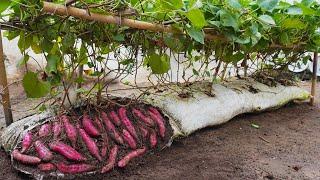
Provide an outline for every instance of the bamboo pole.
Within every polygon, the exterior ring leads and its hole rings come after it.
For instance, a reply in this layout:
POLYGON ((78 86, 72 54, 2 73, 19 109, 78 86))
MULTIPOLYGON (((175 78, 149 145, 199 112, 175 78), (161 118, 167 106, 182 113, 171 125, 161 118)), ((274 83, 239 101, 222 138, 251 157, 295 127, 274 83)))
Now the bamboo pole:
POLYGON ((4 61, 4 57, 2 40, 2 36, 1 29, 0 30, 0 85, 1 89, 0 93, 2 97, 2 103, 5 117, 6 125, 9 126, 13 121, 12 113, 11 108, 10 98, 8 85, 7 81, 6 70, 4 61))
POLYGON ((318 52, 314 52, 313 65, 312 81, 311 93, 310 104, 310 105, 314 106, 315 104, 316 89, 317 83, 317 74, 318 68, 317 70, 318 60, 318 52))

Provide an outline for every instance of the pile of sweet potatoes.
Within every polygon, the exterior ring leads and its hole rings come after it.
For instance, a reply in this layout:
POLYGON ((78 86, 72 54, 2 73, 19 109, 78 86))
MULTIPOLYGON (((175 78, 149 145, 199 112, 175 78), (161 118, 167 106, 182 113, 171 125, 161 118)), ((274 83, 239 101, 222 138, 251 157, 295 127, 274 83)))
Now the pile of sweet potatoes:
POLYGON ((24 135, 22 141, 12 153, 12 157, 17 164, 36 169, 40 172, 46 173, 55 172, 66 174, 80 174, 88 172, 93 172, 106 173, 118 168, 124 168, 132 161, 146 154, 148 150, 160 150, 170 137, 171 130, 168 125, 167 121, 157 108, 145 105, 138 106, 129 106, 125 107, 115 106, 111 108, 92 111, 82 111, 77 115, 69 115, 65 114, 57 116, 54 120, 32 130, 24 135))

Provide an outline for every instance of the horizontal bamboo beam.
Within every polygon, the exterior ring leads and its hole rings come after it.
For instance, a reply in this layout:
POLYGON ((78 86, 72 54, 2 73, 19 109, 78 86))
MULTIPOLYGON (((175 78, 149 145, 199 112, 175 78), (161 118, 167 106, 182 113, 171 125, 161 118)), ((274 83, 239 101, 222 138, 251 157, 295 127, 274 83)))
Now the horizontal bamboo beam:
MULTIPOLYGON (((119 17, 119 16, 108 15, 104 15, 90 12, 90 15, 87 10, 82 9, 49 2, 44 2, 44 5, 42 11, 46 13, 49 13, 64 16, 71 16, 82 19, 91 21, 95 21, 103 23, 112 24, 116 24, 120 26, 125 26, 129 27, 143 30, 147 30, 155 32, 161 32, 172 33, 183 34, 183 32, 177 30, 168 25, 156 24, 148 22, 119 17)), ((208 33, 204 28, 205 34, 205 39, 210 40, 215 40, 227 42, 229 40, 224 36, 212 34, 208 33)), ((302 49, 301 47, 296 45, 290 46, 283 46, 275 44, 271 44, 268 48, 285 49, 296 49, 294 50, 302 49)))

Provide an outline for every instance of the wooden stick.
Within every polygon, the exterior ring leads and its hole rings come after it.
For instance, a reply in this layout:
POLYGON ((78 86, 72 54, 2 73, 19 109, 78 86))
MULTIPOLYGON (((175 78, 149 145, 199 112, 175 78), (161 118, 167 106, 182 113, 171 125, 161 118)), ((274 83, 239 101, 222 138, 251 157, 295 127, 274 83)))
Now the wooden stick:
POLYGON ((313 65, 312 81, 311 93, 310 104, 310 105, 314 106, 315 104, 316 89, 317 83, 317 74, 318 68, 317 70, 318 58, 318 52, 314 52, 313 65))
MULTIPOLYGON (((42 11, 46 13, 50 13, 59 15, 64 16, 71 16, 82 19, 87 20, 110 24, 116 24, 120 26, 127 26, 133 28, 152 31, 157 32, 163 32, 170 33, 185 34, 185 33, 172 28, 171 26, 161 25, 163 24, 157 24, 141 21, 126 18, 122 18, 118 16, 109 15, 105 15, 93 13, 88 14, 87 10, 77 8, 73 7, 66 7, 66 6, 49 2, 43 2, 44 4, 42 11)), ((204 29, 205 35, 205 39, 210 40, 217 40, 227 42, 229 41, 225 36, 212 34, 209 33, 208 30, 204 29)), ((283 49, 291 49, 300 50, 302 49, 301 44, 289 46, 284 46, 275 44, 271 44, 268 48, 283 49)))
POLYGON ((6 70, 4 60, 4 55, 3 50, 2 39, 1 28, 0 30, 0 85, 1 89, 0 93, 2 97, 3 110, 4 110, 6 125, 9 126, 13 121, 12 113, 11 108, 10 98, 9 94, 9 90, 7 80, 6 70))

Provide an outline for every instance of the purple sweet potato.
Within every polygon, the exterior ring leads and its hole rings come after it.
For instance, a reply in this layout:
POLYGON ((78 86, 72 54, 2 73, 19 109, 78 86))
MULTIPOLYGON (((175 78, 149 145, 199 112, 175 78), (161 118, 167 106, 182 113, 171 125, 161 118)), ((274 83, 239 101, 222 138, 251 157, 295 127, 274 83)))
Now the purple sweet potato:
POLYGON ((35 140, 34 146, 39 158, 43 160, 44 161, 49 161, 53 159, 53 155, 51 151, 39 140, 37 140, 36 142, 35 140))
POLYGON ((135 140, 131 135, 126 129, 123 129, 123 138, 129 146, 131 149, 136 149, 137 147, 137 145, 135 140))
POLYGON ((39 137, 44 137, 49 135, 51 131, 51 125, 47 123, 43 125, 42 125, 39 130, 38 133, 39 137))
POLYGON ((95 120, 94 121, 96 125, 96 127, 97 127, 99 132, 103 132, 103 126, 99 117, 97 116, 95 116, 95 120))
POLYGON ((143 148, 135 150, 129 153, 122 159, 118 162, 118 167, 121 167, 122 168, 126 166, 130 161, 131 160, 137 157, 142 155, 146 152, 146 148, 144 146, 143 148))
POLYGON ((62 121, 64 125, 65 131, 67 135, 67 136, 71 143, 73 147, 75 147, 77 139, 77 131, 74 125, 73 125, 69 122, 69 118, 65 115, 64 115, 62 116, 61 117, 62 121))
POLYGON ((118 144, 122 144, 124 143, 123 139, 115 128, 115 127, 111 121, 109 119, 106 113, 105 112, 101 112, 101 116, 105 124, 106 128, 109 133, 112 139, 113 138, 118 144))
POLYGON ((32 137, 33 137, 31 132, 27 132, 24 136, 22 142, 22 146, 21 153, 23 153, 27 151, 30 147, 32 143, 32 137))
POLYGON ((116 145, 111 149, 108 160, 106 165, 102 167, 101 173, 105 173, 111 171, 114 167, 116 162, 116 158, 118 153, 118 146, 116 145))
POLYGON ((61 142, 53 142, 49 144, 49 148, 53 151, 58 153, 62 155, 68 159, 70 160, 77 161, 85 161, 86 159, 86 158, 74 149, 68 145, 65 144, 61 142))
POLYGON ((149 118, 150 117, 144 115, 141 111, 135 108, 134 107, 132 111, 134 115, 134 116, 138 117, 136 118, 142 121, 148 126, 153 127, 155 125, 153 120, 149 118))
POLYGON ((102 158, 106 157, 107 152, 109 148, 109 139, 107 135, 108 134, 103 134, 103 141, 101 151, 101 157, 104 157, 102 158))
POLYGON ((54 122, 52 130, 53 132, 53 138, 54 140, 58 139, 58 138, 60 135, 62 131, 62 126, 60 122, 54 122))
POLYGON ((43 163, 38 165, 38 169, 41 171, 45 171, 45 172, 49 171, 53 171, 56 170, 56 166, 52 163, 43 163))
POLYGON ((24 164, 35 165, 40 163, 41 161, 41 159, 37 157, 33 156, 26 155, 22 154, 16 149, 14 150, 13 150, 12 154, 11 154, 13 158, 14 159, 24 164))
POLYGON ((79 133, 81 137, 85 144, 86 144, 87 148, 92 155, 97 159, 100 161, 102 161, 102 159, 99 153, 99 150, 94 140, 93 141, 89 135, 88 135, 84 129, 79 129, 79 133))
POLYGON ((142 126, 138 127, 140 128, 140 131, 144 139, 146 140, 148 136, 148 130, 142 126))
POLYGON ((153 130, 151 130, 150 133, 150 144, 151 148, 155 148, 157 144, 157 135, 155 131, 153 130))
POLYGON ((95 169, 95 166, 88 164, 83 163, 77 164, 66 164, 62 162, 61 162, 56 165, 59 171, 63 173, 70 174, 77 174, 86 172, 91 171, 95 169))
POLYGON ((111 111, 109 115, 110 115, 111 120, 116 126, 120 126, 121 124, 120 118, 119 117, 115 111, 111 111))
POLYGON ((93 137, 96 137, 100 135, 99 131, 97 129, 94 125, 93 122, 90 117, 86 114, 84 114, 83 117, 82 122, 83 128, 86 132, 89 135, 93 137))
MULTIPOLYGON (((150 108, 149 111, 148 110, 150 116, 156 123, 158 127, 160 136, 162 137, 160 138, 164 138, 165 137, 165 133, 166 129, 164 123, 164 121, 159 112, 157 111, 159 114, 155 113, 150 108)), ((154 107, 153 109, 155 109, 154 107)))
POLYGON ((119 110, 119 115, 122 122, 122 123, 125 127, 136 140, 138 140, 138 137, 135 129, 133 125, 129 119, 126 114, 126 109, 123 107, 122 106, 119 110))

